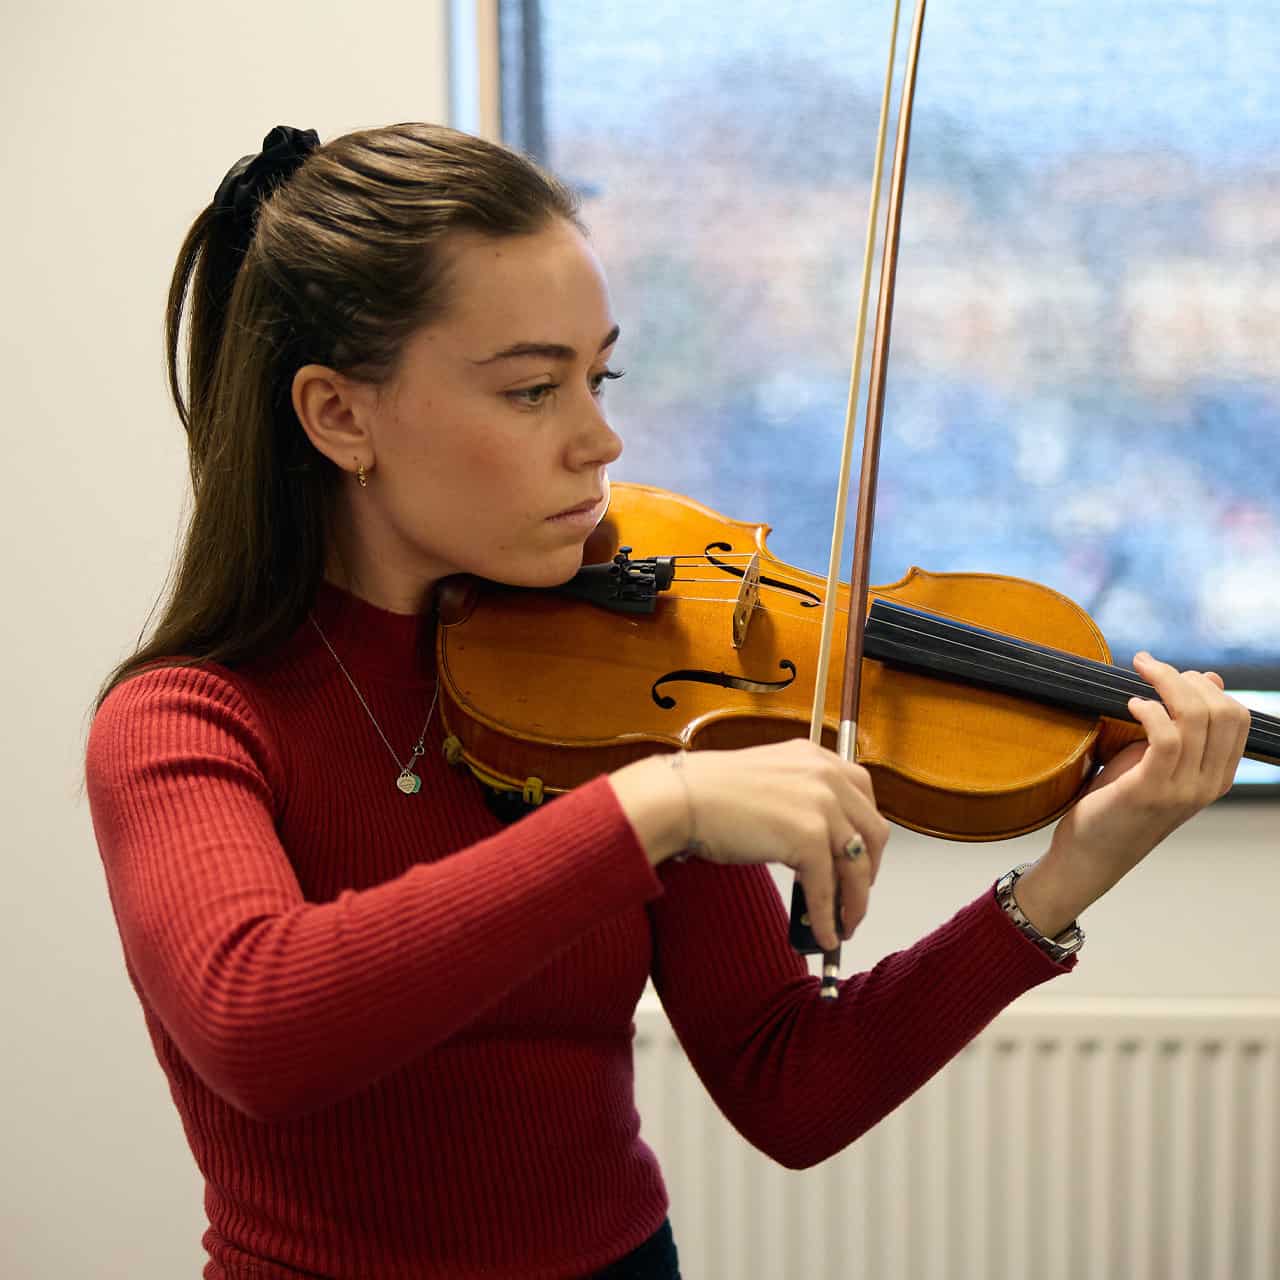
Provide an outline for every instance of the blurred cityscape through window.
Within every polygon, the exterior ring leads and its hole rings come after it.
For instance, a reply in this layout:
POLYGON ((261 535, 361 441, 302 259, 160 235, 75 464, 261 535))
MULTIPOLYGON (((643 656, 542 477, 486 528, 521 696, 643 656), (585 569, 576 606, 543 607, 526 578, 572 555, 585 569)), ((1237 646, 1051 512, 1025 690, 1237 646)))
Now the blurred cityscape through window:
MULTIPOLYGON (((1220 670, 1233 690, 1280 690, 1280 92, 1280 29, 1272 0, 1211 5, 1199 0, 991 0, 980 6, 933 0, 925 25, 908 168, 876 517, 872 583, 894 583, 910 568, 1007 574, 1043 582, 1079 602, 1099 624, 1119 664, 1143 648, 1181 667, 1220 670)), ((876 125, 888 45, 891 5, 747 0, 603 5, 582 0, 502 0, 503 133, 578 188, 624 334, 614 361, 628 376, 607 390, 611 415, 627 446, 612 474, 686 493, 732 517, 771 523, 770 550, 784 561, 825 574, 849 374, 876 125)), ((913 5, 903 0, 894 112, 913 5)))

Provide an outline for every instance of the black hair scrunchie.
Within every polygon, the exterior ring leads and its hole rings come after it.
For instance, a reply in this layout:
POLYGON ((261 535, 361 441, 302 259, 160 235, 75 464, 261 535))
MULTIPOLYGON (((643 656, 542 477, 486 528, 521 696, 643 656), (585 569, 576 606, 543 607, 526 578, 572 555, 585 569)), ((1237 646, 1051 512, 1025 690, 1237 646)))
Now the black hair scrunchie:
POLYGON ((243 157, 229 170, 216 191, 213 203, 215 213, 225 218, 233 229, 235 242, 243 251, 250 242, 260 201, 271 189, 291 176, 310 153, 320 145, 318 135, 314 129, 303 130, 279 124, 267 134, 260 153, 243 157))

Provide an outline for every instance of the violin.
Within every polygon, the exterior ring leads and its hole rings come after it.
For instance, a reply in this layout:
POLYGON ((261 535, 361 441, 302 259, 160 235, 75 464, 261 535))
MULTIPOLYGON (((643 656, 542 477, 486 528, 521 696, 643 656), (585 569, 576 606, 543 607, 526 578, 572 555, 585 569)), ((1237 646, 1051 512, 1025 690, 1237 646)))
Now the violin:
MULTIPOLYGON (((649 754, 694 749, 734 749, 809 734, 825 579, 776 559, 766 547, 770 525, 730 519, 689 498, 650 486, 615 482, 606 514, 584 546, 584 569, 558 589, 516 588, 467 578, 442 584, 436 653, 447 754, 493 788, 518 792, 532 805, 649 754), (655 554, 633 558, 636 546, 655 554)), ((1159 699, 1153 687, 1129 668, 1115 665, 1100 629, 1079 605, 1046 585, 988 573, 932 573, 913 566, 898 582, 868 590, 855 756, 872 777, 878 808, 889 820, 922 833, 958 841, 1003 840, 1039 829, 1068 810, 1101 764, 1145 733, 1126 708, 1130 696, 1159 699)), ((1280 718, 1253 712, 1246 757, 1280 766, 1280 718)), ((829 688, 821 740, 834 748, 840 718, 836 690, 829 688)), ((849 587, 840 582, 833 608, 847 615, 849 587)))

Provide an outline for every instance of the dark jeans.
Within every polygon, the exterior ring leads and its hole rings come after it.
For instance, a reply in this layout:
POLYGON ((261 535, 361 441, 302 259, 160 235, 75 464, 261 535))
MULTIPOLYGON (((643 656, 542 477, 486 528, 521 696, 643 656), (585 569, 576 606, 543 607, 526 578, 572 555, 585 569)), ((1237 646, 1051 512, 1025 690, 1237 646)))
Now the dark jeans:
POLYGON ((681 1280, 677 1252, 670 1223, 668 1218, 651 1237, 627 1255, 594 1274, 591 1280, 681 1280))

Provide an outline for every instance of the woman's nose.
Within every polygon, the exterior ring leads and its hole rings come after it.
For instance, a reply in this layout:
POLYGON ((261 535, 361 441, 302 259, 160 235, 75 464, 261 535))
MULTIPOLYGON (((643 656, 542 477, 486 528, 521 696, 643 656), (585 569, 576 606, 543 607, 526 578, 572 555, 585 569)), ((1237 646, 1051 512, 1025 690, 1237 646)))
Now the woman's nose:
POLYGON ((620 436, 610 425, 601 405, 593 399, 588 415, 574 444, 573 454, 575 465, 608 464, 616 460, 623 450, 623 442, 620 436))

